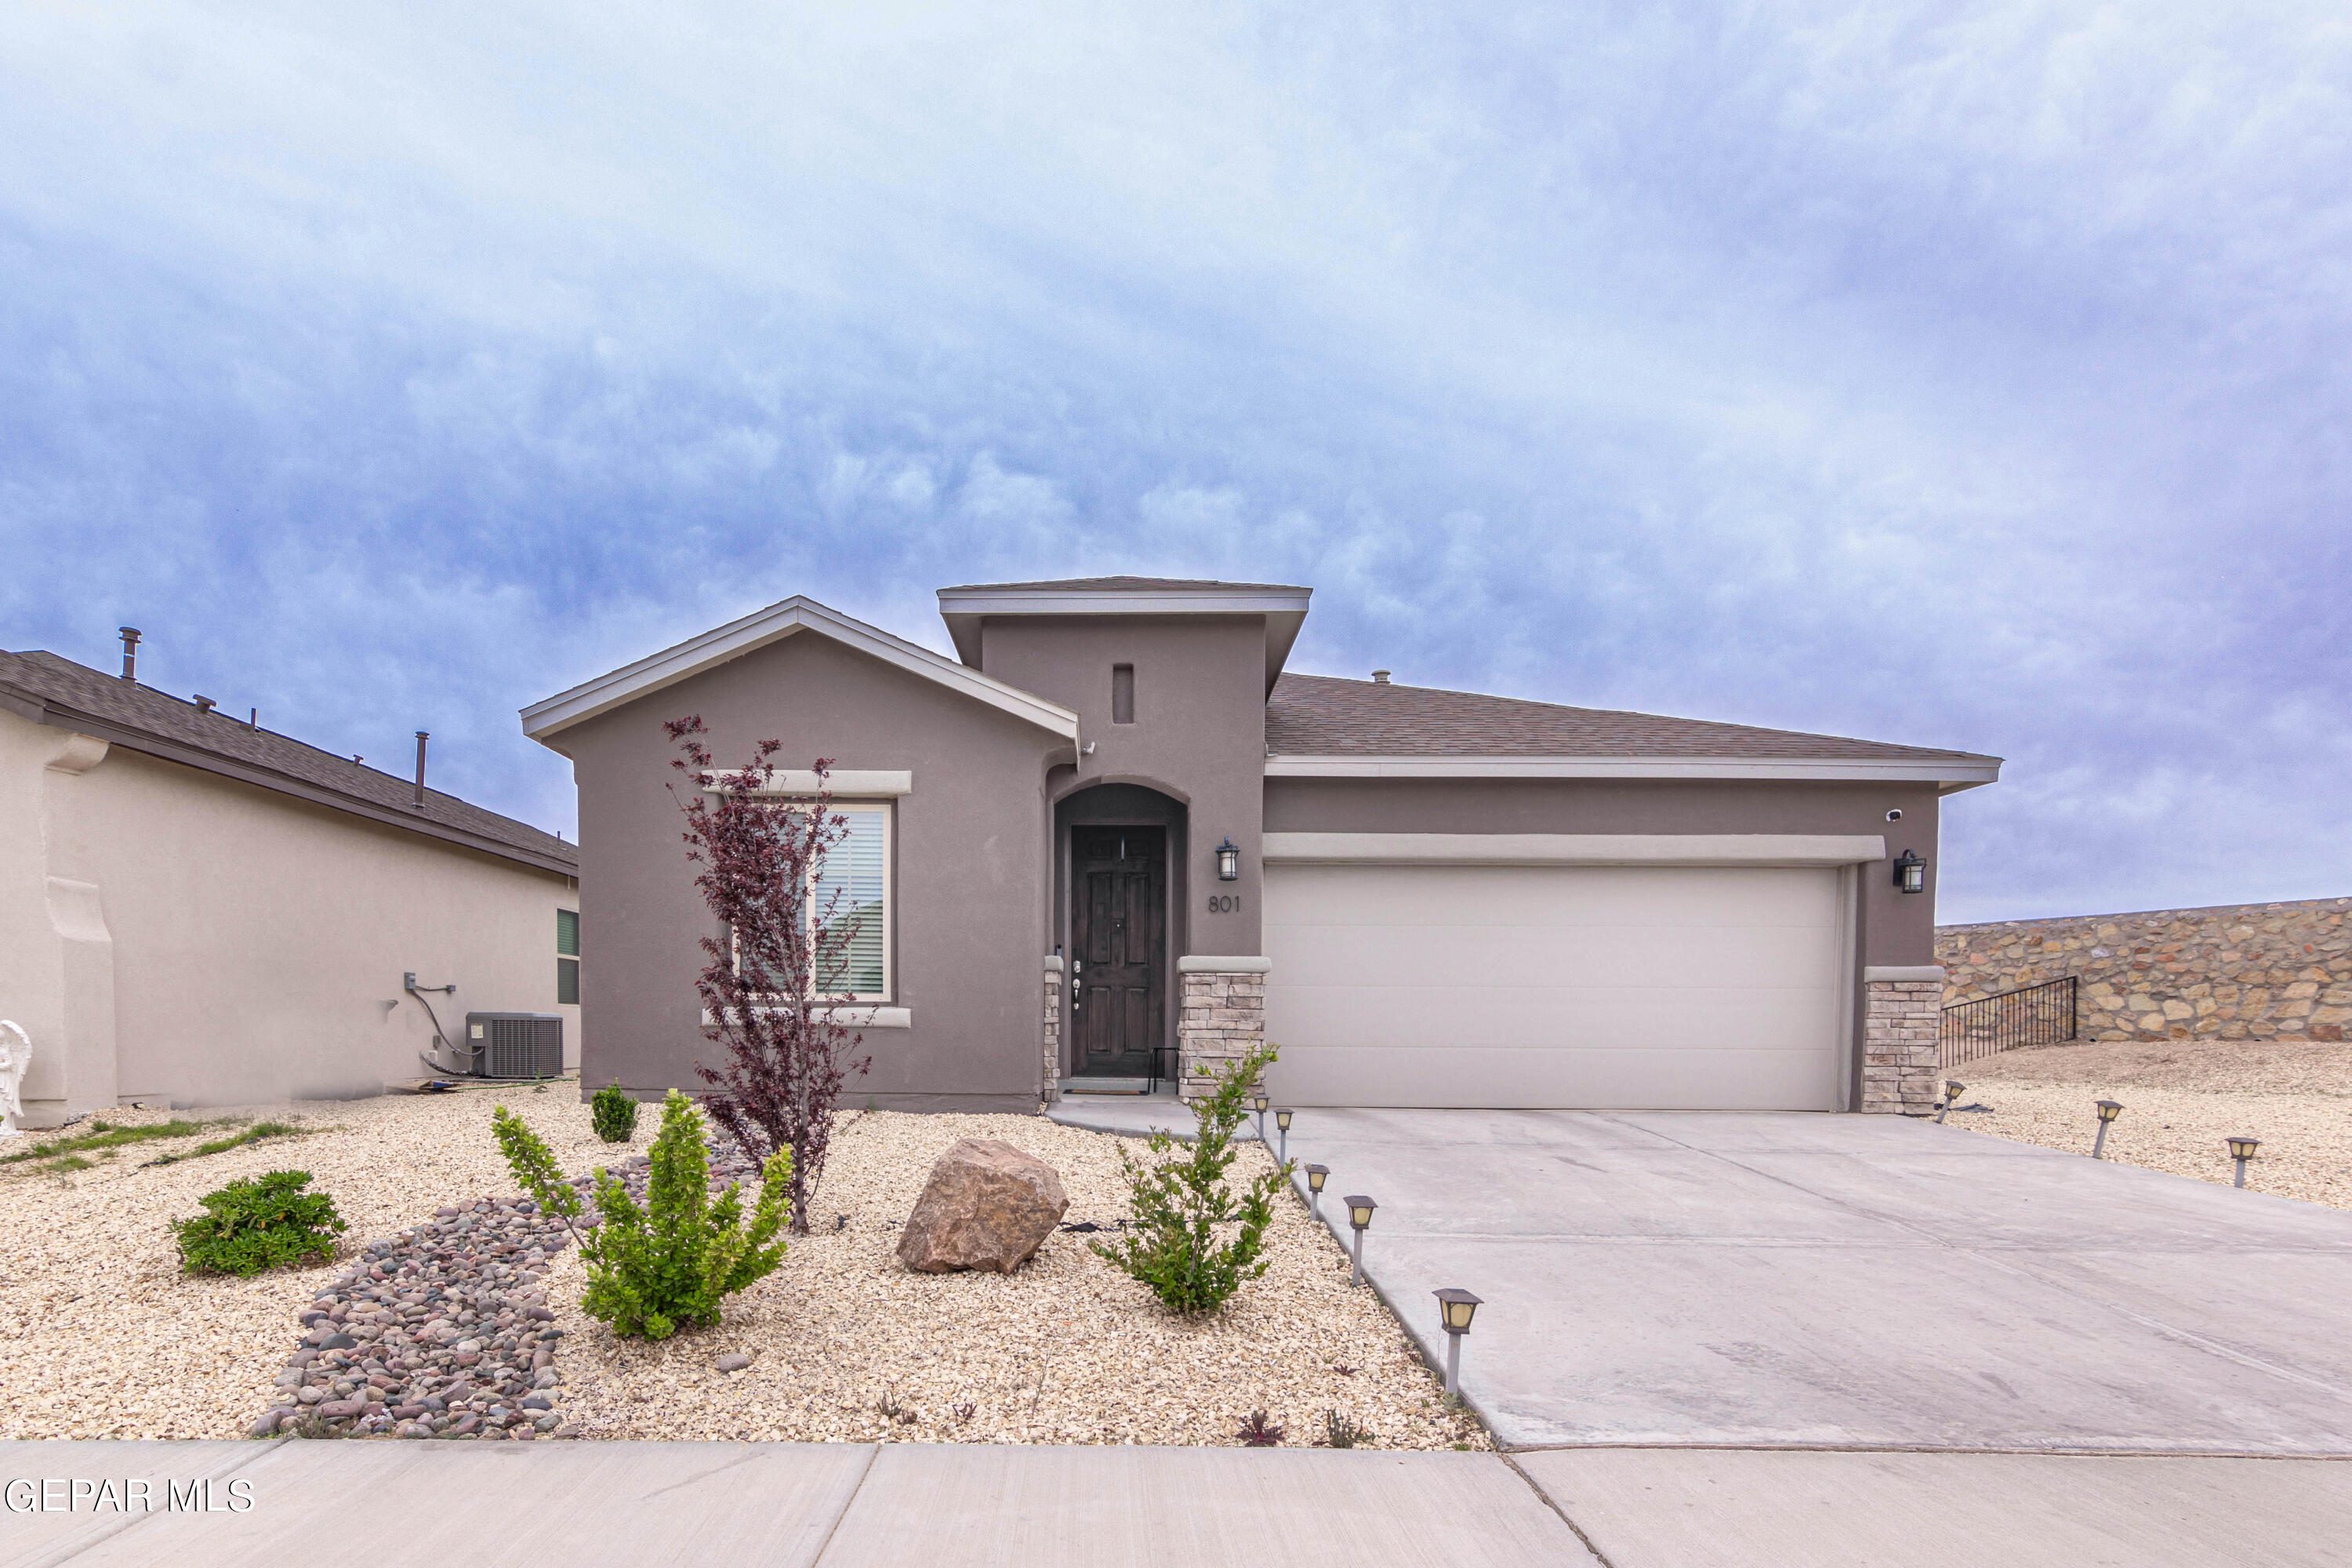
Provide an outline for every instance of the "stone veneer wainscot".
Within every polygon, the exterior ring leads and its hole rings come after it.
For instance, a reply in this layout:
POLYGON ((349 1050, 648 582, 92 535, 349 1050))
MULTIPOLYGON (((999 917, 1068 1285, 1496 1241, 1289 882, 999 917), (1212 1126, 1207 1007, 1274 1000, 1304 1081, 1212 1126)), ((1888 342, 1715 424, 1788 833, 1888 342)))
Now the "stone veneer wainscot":
POLYGON ((1058 954, 1045 958, 1044 967, 1042 1100, 1049 1106, 1060 1100, 1059 1079, 1061 1039, 1061 994, 1065 962, 1058 954))
POLYGON ((1263 957, 1187 957, 1179 960, 1181 992, 1179 1030, 1181 1097, 1188 1103, 1213 1090, 1213 1077, 1224 1063, 1243 1058, 1264 1044, 1265 980, 1271 963, 1263 957))
POLYGON ((1864 971, 1865 1005, 1860 1100, 1856 1109, 1866 1113, 1925 1115, 1932 1111, 1941 1075, 1938 1067, 1939 1014, 1945 977, 1939 966, 1873 967, 1864 971))

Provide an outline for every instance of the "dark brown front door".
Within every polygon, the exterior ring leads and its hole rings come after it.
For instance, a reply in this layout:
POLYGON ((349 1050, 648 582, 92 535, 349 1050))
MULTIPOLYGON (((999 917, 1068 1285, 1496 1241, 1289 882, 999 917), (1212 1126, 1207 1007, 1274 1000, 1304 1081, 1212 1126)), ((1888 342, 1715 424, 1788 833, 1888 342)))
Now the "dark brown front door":
POLYGON ((1149 1076, 1163 1037, 1166 954, 1165 829, 1158 826, 1116 827, 1079 826, 1072 829, 1074 973, 1073 978, 1074 1072, 1084 1076, 1149 1076))

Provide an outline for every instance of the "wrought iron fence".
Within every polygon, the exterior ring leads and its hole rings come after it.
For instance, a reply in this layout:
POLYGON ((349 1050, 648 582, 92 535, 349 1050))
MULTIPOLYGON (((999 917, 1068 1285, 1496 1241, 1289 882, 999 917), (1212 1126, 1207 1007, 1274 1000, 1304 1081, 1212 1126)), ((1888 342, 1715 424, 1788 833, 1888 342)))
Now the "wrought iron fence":
POLYGON ((1941 1010, 1939 1030, 1939 1067, 1948 1068, 2013 1048, 2053 1044, 2077 1039, 2077 976, 2069 977, 1946 1006, 1941 1010))

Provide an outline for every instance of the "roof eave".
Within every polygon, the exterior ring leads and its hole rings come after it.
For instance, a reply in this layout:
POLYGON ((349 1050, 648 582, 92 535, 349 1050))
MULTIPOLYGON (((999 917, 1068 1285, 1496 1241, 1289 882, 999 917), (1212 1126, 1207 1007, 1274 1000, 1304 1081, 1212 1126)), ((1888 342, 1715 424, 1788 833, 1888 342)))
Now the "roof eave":
POLYGON ((1408 756, 1269 754, 1265 764, 1267 778, 1383 779, 1607 779, 1767 782, 1857 782, 1934 784, 1943 795, 1998 781, 2001 759, 1969 755, 1892 759, 1696 756, 1635 757, 1588 756, 1520 757, 1483 755, 1408 756))
POLYGON ((7 707, 36 722, 88 735, 119 747, 572 879, 579 876, 578 861, 511 844, 462 827, 319 784, 269 768, 177 742, 41 697, 9 689, 7 707))
POLYGON ((520 710, 525 735, 561 752, 553 738, 573 726, 802 631, 813 631, 1076 742, 1078 720, 1074 712, 800 595, 761 610, 520 710))
POLYGON ((1221 584, 1195 589, 1035 589, 950 588, 938 591, 940 611, 961 662, 977 669, 982 660, 981 623, 989 616, 1263 616, 1266 622, 1265 685, 1269 695, 1297 637, 1310 605, 1312 588, 1289 586, 1248 588, 1221 584))

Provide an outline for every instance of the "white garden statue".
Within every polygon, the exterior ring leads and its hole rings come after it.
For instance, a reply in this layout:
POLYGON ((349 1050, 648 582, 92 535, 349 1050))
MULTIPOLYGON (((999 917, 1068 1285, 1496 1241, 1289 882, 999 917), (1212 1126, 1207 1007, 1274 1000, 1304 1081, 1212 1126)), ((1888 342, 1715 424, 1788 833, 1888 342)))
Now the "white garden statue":
POLYGON ((17 1119, 22 1112, 21 1087, 32 1059, 30 1039, 21 1026, 12 1021, 0 1020, 0 1140, 18 1135, 17 1119))

